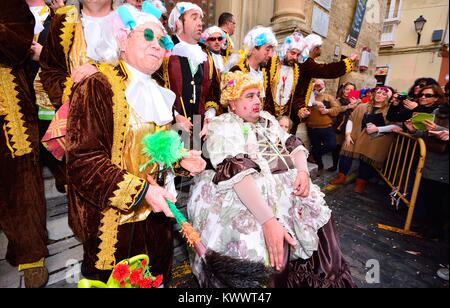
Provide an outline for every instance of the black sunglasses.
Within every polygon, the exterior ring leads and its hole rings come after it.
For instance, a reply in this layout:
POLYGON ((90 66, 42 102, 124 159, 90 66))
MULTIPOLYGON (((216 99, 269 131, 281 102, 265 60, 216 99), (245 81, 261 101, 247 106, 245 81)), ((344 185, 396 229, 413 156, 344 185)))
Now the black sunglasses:
POLYGON ((212 42, 217 41, 221 41, 224 39, 221 37, 212 37, 208 38, 208 41, 212 42))
POLYGON ((433 98, 437 96, 434 94, 427 93, 425 94, 420 94, 419 93, 418 98, 426 97, 424 98, 433 98))

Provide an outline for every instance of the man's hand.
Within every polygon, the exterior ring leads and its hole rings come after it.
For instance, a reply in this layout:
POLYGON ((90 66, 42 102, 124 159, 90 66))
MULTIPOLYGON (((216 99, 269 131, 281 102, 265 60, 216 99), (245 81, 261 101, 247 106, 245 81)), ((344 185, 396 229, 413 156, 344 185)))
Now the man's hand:
POLYGON ((206 162, 201 156, 201 151, 189 151, 189 156, 181 160, 180 165, 191 173, 191 176, 196 176, 204 171, 206 167, 206 162))
POLYGON ((35 41, 33 41, 30 50, 31 50, 32 58, 33 61, 39 62, 40 56, 43 46, 37 42, 35 41))
POLYGON ((192 133, 193 125, 191 121, 185 117, 181 115, 177 115, 175 118, 176 122, 176 124, 180 126, 184 131, 189 132, 190 135, 192 135, 192 133))
POLYGON ((210 119, 205 119, 204 123, 203 128, 199 135, 202 140, 205 141, 207 139, 208 135, 208 127, 211 121, 210 119))
MULTIPOLYGON (((150 185, 145 196, 147 202, 155 213, 159 213, 163 212, 166 216, 172 218, 174 217, 166 201, 166 200, 171 202, 175 204, 177 199, 170 193, 165 189, 157 185, 150 185)), ((154 182, 153 180, 148 182, 154 182)))
POLYGON ((282 270, 285 263, 284 256, 284 243, 286 240, 288 244, 292 246, 296 246, 296 242, 288 233, 279 223, 276 218, 272 218, 263 224, 263 232, 266 244, 267 249, 269 254, 271 265, 273 267, 278 271, 282 270))
POLYGON ((359 56, 357 54, 353 54, 350 56, 350 60, 353 62, 355 62, 359 61, 359 56))
POLYGON ((308 118, 311 114, 311 112, 306 108, 305 108, 301 110, 300 113, 300 117, 303 119, 308 118))
POLYGON ((75 69, 74 70, 71 75, 71 76, 74 81, 74 83, 78 83, 82 81, 92 75, 98 72, 97 68, 95 66, 88 63, 87 63, 75 69))
POLYGON ((301 170, 298 170, 297 173, 296 179, 294 183, 294 194, 295 196, 304 197, 308 197, 310 193, 310 178, 309 174, 305 171, 301 170))

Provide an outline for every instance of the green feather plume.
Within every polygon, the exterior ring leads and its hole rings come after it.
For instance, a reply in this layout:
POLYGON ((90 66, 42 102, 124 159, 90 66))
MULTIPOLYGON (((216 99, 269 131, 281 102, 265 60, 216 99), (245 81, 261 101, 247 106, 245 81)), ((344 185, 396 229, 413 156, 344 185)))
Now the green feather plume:
POLYGON ((147 135, 143 138, 142 143, 144 146, 142 153, 151 159, 140 167, 140 172, 142 172, 150 165, 157 162, 163 168, 172 168, 173 164, 179 161, 188 155, 187 151, 184 149, 184 145, 177 132, 171 130, 169 131, 160 131, 156 133, 147 135))

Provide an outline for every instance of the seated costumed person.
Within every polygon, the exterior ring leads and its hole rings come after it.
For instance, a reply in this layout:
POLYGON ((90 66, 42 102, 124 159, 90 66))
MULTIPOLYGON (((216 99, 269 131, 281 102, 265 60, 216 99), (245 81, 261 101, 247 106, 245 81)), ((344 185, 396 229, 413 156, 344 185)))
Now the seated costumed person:
MULTIPOLYGON (((209 126, 207 145, 214 171, 206 171, 196 178, 188 206, 189 217, 207 249, 234 259, 261 263, 275 270, 268 275, 266 287, 354 287, 347 265, 343 259, 331 219, 331 211, 326 205, 319 187, 311 183, 306 161, 308 153, 299 139, 283 130, 273 116, 261 109, 260 93, 262 84, 246 74, 238 71, 224 74, 221 85, 222 93, 221 102, 224 108, 229 108, 229 112, 215 118, 209 126)), ((192 262, 193 271, 202 286, 218 286, 215 282, 211 282, 204 262, 197 256, 192 262)))
MULTIPOLYGON (((162 179, 158 164, 144 164, 149 160, 143 153, 142 137, 155 132, 171 130, 172 110, 175 99, 174 93, 157 85, 151 76, 161 65, 166 52, 174 46, 159 20, 150 13, 155 9, 144 2, 142 12, 129 5, 120 6, 102 26, 102 40, 96 48, 104 64, 98 66, 100 71, 77 85, 71 98, 67 135, 67 159, 69 223, 76 236, 82 241, 84 252, 82 274, 87 278, 105 281, 115 264, 121 260, 141 254, 149 254, 152 273, 164 276, 165 284, 170 278, 173 251, 172 222, 168 217, 173 217, 165 201, 176 202, 173 180, 175 174, 167 173, 159 187, 152 178, 162 179)), ((205 163, 196 152, 189 152, 189 156, 172 168, 176 172, 196 174, 204 169, 205 163)))

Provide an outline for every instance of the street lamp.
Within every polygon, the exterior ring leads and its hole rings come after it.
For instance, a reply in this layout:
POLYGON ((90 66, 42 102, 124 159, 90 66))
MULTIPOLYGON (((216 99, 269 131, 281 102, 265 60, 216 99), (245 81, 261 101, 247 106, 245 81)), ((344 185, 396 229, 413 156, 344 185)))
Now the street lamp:
POLYGON ((421 15, 414 21, 416 33, 418 34, 418 38, 417 45, 419 45, 420 44, 421 34, 425 24, 428 21, 421 15))

